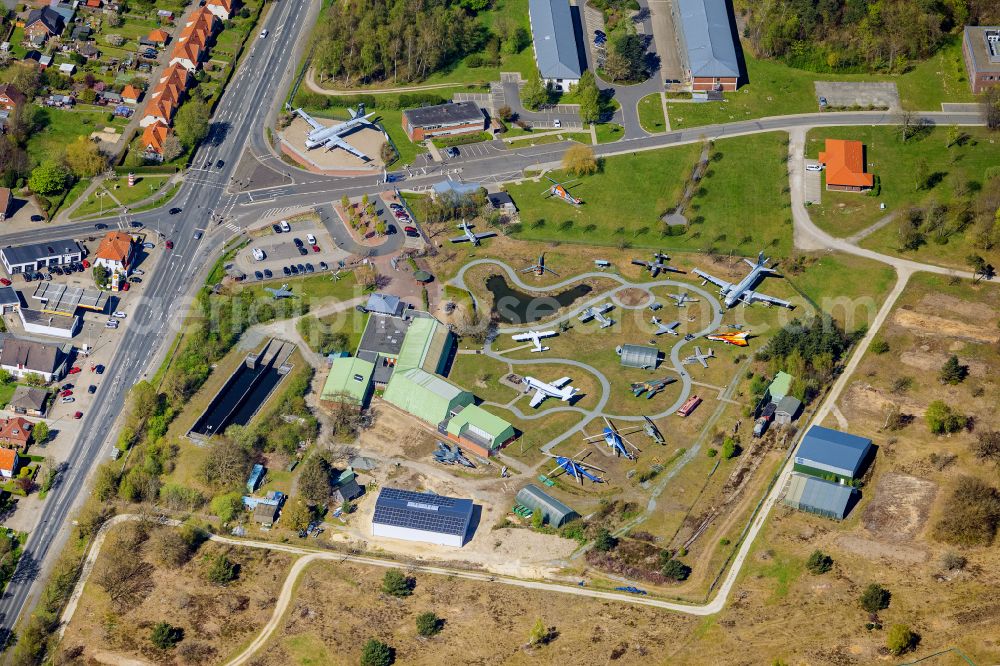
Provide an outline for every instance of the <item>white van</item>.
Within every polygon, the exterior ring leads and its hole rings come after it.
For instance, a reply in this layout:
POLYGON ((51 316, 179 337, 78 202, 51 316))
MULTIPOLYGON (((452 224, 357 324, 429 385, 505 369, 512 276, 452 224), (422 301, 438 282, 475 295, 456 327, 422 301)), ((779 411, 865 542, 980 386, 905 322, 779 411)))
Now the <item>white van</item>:
POLYGON ((253 256, 256 261, 260 261, 264 260, 266 255, 262 249, 258 248, 253 248, 252 253, 253 256))
POLYGON ((282 232, 286 233, 290 232, 290 226, 287 220, 281 220, 279 224, 280 228, 281 228, 282 232))

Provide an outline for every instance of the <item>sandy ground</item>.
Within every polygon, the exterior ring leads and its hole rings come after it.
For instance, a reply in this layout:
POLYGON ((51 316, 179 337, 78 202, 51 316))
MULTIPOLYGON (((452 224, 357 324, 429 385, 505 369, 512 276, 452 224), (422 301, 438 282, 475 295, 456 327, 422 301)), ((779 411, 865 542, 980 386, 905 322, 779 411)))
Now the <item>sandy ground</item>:
MULTIPOLYGON (((300 118, 296 117, 289 126, 279 135, 282 141, 301 157, 322 170, 350 169, 380 169, 384 166, 379 157, 382 144, 386 141, 385 135, 379 130, 363 127, 343 137, 346 142, 369 157, 370 161, 366 162, 346 151, 338 148, 330 150, 324 147, 307 150, 305 146, 305 138, 312 129, 310 125, 300 118)), ((332 126, 336 121, 322 120, 323 125, 332 126)))
POLYGON ((898 309, 893 316, 892 322, 925 335, 931 335, 949 338, 957 338, 976 342, 992 344, 998 342, 1000 338, 995 331, 984 328, 980 322, 974 322, 960 321, 936 315, 915 312, 907 309, 898 309))

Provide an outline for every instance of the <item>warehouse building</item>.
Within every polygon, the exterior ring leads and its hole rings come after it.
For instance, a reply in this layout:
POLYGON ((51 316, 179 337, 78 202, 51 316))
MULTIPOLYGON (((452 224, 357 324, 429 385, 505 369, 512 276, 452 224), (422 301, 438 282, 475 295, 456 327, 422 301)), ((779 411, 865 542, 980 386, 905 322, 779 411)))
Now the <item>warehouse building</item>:
POLYGON ((621 366, 645 369, 655 369, 659 363, 660 357, 660 351, 655 347, 629 344, 625 344, 617 348, 616 350, 620 357, 621 366))
POLYGON ((402 114, 402 125, 411 141, 417 142, 433 137, 472 134, 485 131, 487 124, 487 117, 477 103, 470 101, 461 101, 404 110, 402 114))
POLYGON ((856 502, 859 493, 853 487, 844 485, 799 473, 793 471, 782 503, 792 508, 837 520, 843 520, 856 502))
POLYGON ((561 502, 547 494, 533 484, 528 484, 517 492, 516 501, 533 512, 537 511, 541 512, 544 522, 553 527, 559 527, 579 517, 577 512, 561 502))
POLYGON ((873 451, 872 440, 819 426, 812 426, 803 438, 796 452, 794 460, 794 471, 822 478, 843 482, 850 482, 860 477, 868 463, 873 451))
POLYGON ((77 241, 70 239, 60 240, 6 247, 0 250, 0 260, 10 275, 40 270, 50 266, 67 264, 82 261, 84 253, 83 249, 77 241))
POLYGON ((679 49, 686 75, 694 91, 735 91, 739 85, 740 66, 736 48, 737 43, 727 0, 679 0, 672 5, 679 49))
POLYGON ((446 429, 448 438, 458 443, 461 447, 484 457, 488 457, 515 438, 516 434, 511 424, 474 404, 470 404, 462 409, 448 421, 446 429))
POLYGON ((533 40, 536 64, 543 83, 549 85, 555 90, 566 92, 579 83, 582 74, 578 46, 573 18, 568 0, 529 0, 529 17, 533 40))
POLYGON ((462 547, 470 536, 469 532, 473 517, 474 507, 472 500, 447 497, 429 493, 420 493, 393 488, 382 487, 377 499, 372 520, 372 535, 447 546, 462 547))
POLYGON ((321 401, 332 403, 341 403, 348 402, 362 408, 366 406, 372 394, 372 378, 374 371, 374 364, 369 361, 355 357, 341 357, 333 360, 327 380, 321 393, 321 401))
POLYGON ((410 368, 405 370, 396 370, 383 396, 384 400, 432 425, 437 426, 446 422, 462 408, 474 404, 474 395, 456 386, 444 378, 430 373, 420 368, 410 368))

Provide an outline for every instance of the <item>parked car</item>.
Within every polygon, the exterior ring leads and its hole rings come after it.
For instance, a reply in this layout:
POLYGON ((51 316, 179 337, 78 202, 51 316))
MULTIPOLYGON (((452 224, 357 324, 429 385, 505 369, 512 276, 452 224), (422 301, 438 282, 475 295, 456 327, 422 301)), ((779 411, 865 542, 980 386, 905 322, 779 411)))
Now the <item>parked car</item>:
POLYGON ((90 264, 89 260, 83 260, 82 263, 83 268, 85 269, 90 268, 91 264, 90 264))
POLYGON ((314 266, 310 263, 306 263, 305 266, 305 271, 307 274, 316 272, 314 266))
POLYGON ((199 241, 202 237, 203 233, 202 231, 196 231, 194 234, 194 239, 199 241))
POLYGON ((256 261, 260 261, 264 260, 266 256, 263 250, 259 248, 252 248, 252 255, 256 261))
POLYGON ((281 220, 279 224, 282 231, 286 233, 290 232, 291 228, 289 224, 286 220, 281 220))
POLYGON ((0 278, 0 283, 4 286, 9 286, 13 283, 8 279, 4 278, 0 278))
POLYGON ((558 129, 562 127, 561 123, 561 119, 557 118, 555 118, 553 122, 554 127, 558 129))
POLYGON ((297 266, 293 265, 289 267, 292 274, 297 276, 299 272, 297 266))
POLYGON ((302 263, 296 265, 300 273, 305 273, 305 268, 304 264, 300 264, 302 263))
POLYGON ((291 273, 291 269, 287 266, 282 267, 282 269, 285 276, 289 276, 291 273))
POLYGON ((101 364, 98 364, 93 366, 92 365, 92 369, 95 373, 100 375, 104 373, 105 367, 105 366, 101 364))
POLYGON ((147 241, 142 244, 143 249, 153 249, 155 246, 155 244, 147 241))
POLYGON ((41 215, 36 215, 38 214, 30 216, 30 220, 33 222, 40 222, 44 221, 44 217, 41 215))
POLYGON ((308 244, 312 245, 316 245, 317 242, 315 237, 312 233, 308 233, 306 236, 306 240, 308 244))
POLYGON ((320 263, 319 261, 318 267, 320 271, 324 271, 328 270, 328 266, 325 262, 321 261, 320 263))
POLYGON ((419 233, 415 227, 409 226, 405 226, 404 231, 405 235, 409 237, 419 237, 419 233))
POLYGON ((276 223, 272 225, 272 229, 274 233, 278 234, 282 233, 282 228, 276 223))
POLYGON ((394 202, 389 204, 389 207, 394 210, 403 210, 403 206, 397 203, 394 202))
POLYGON ((113 329, 117 329, 119 325, 119 322, 115 320, 109 320, 105 323, 105 327, 108 328, 113 329))
POLYGON ((263 272, 265 279, 269 279, 273 278, 273 274, 271 270, 266 268, 263 272))
POLYGON ((97 387, 97 386, 93 384, 89 385, 87 390, 88 394, 92 394, 96 393, 97 387))
POLYGON ((829 105, 827 99, 823 96, 818 97, 819 105, 822 109, 829 105))
POLYGON ((225 164, 224 160, 220 159, 216 161, 216 168, 220 168, 219 169, 223 168, 225 164))
POLYGON ((259 270, 254 272, 255 277, 258 281, 263 280, 263 273, 259 270))
POLYGON ((68 374, 76 374, 81 372, 81 369, 77 366, 73 366, 68 372, 68 374))
POLYGON ((74 414, 73 418, 78 420, 82 418, 84 413, 80 411, 76 411, 74 414))
POLYGON ((113 312, 112 316, 118 319, 124 319, 128 316, 125 312, 121 311, 117 311, 113 312))
POLYGON ((124 283, 123 283, 121 287, 122 291, 129 291, 130 287, 130 283, 126 282, 124 283))
POLYGON ((824 165, 819 163, 815 164, 809 164, 805 166, 806 171, 816 172, 820 172, 824 169, 824 165))
POLYGON ((174 245, 173 241, 171 240, 167 240, 165 244, 166 249, 169 250, 173 249, 174 245))
POLYGON ((60 388, 61 391, 70 390, 74 388, 74 384, 70 383, 63 384, 60 388))
POLYGON ((73 391, 71 389, 67 389, 61 392, 60 393, 60 397, 64 398, 72 395, 73 391))
POLYGON ((103 223, 99 223, 95 224, 95 229, 99 230, 103 230, 108 228, 108 225, 103 223))
POLYGON ((303 243, 302 240, 296 237, 297 238, 293 238, 293 242, 295 246, 299 248, 303 247, 303 243))
POLYGON ((67 396, 68 397, 62 397, 59 402, 66 404, 75 402, 75 398, 67 396))
POLYGON ((446 155, 451 158, 456 158, 461 154, 458 148, 454 146, 446 148, 446 155))
POLYGON ((312 250, 315 254, 316 253, 320 252, 320 247, 317 245, 312 245, 312 250))
POLYGON ((386 230, 386 235, 394 235, 397 231, 395 226, 392 224, 388 224, 386 230))
POLYGON ((129 279, 129 282, 134 283, 140 283, 142 282, 142 278, 134 276, 129 279))
POLYGON ((300 255, 304 256, 308 254, 308 250, 307 250, 303 247, 298 247, 298 251, 300 255))

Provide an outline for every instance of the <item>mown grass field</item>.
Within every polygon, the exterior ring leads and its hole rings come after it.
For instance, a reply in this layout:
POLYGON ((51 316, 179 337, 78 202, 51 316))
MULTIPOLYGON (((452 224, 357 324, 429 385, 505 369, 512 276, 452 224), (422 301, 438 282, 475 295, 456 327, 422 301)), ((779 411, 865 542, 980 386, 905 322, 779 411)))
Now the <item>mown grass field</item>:
POLYGON ((642 98, 638 104, 638 114, 641 127, 646 131, 652 133, 658 133, 666 130, 666 125, 660 93, 655 93, 642 98))

